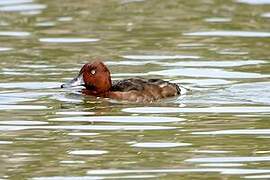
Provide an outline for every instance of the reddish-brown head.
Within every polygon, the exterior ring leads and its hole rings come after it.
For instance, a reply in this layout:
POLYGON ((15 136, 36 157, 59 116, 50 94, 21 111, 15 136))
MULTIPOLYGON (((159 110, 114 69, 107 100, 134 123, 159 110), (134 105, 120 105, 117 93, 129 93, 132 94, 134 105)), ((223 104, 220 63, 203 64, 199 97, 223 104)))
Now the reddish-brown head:
POLYGON ((92 94, 101 94, 109 91, 112 85, 111 80, 110 72, 106 65, 101 61, 97 60, 96 60, 91 63, 86 64, 82 67, 78 76, 72 80, 68 84, 62 85, 62 87, 75 86, 81 85, 86 87, 87 90, 92 94))
POLYGON ((85 64, 82 68, 80 72, 83 76, 84 85, 86 88, 86 89, 91 91, 94 93, 98 94, 106 92, 111 88, 111 79, 110 72, 106 65, 102 62, 97 60, 93 62, 85 64))

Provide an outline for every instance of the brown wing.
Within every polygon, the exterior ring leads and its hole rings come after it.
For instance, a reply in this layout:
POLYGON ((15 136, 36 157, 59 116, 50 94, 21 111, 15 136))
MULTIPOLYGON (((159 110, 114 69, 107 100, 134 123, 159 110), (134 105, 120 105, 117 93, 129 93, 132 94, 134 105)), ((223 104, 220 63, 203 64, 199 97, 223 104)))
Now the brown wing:
POLYGON ((136 101, 152 101, 163 98, 168 97, 179 95, 181 90, 177 84, 171 83, 170 82, 158 79, 150 79, 134 78, 130 78, 132 79, 128 79, 119 81, 114 81, 111 90, 113 92, 118 92, 118 94, 119 98, 127 100, 136 101))
POLYGON ((146 82, 145 80, 137 78, 132 78, 130 79, 121 80, 117 81, 113 81, 111 91, 118 91, 125 92, 133 90, 139 91, 143 91, 144 89, 144 85, 146 82))

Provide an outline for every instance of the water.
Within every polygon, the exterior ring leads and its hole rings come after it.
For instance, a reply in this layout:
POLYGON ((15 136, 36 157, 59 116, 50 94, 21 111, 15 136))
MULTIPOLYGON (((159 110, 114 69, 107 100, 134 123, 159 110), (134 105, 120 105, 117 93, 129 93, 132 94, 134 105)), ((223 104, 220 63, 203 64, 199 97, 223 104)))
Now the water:
POLYGON ((269 24, 270 0, 240 0, 219 2, 214 0, 194 1, 180 1, 170 0, 164 1, 138 0, 92 1, 0 0, 0 5, 0 136, 0 179, 36 179, 41 180, 64 179, 252 179, 269 179, 270 175, 269 127, 270 101, 270 63, 269 56, 270 28, 269 24), (101 57, 109 67, 114 80, 136 76, 164 79, 179 83, 190 90, 185 95, 149 104, 137 104, 83 96, 75 89, 60 89, 60 84, 75 77, 82 65, 95 57, 101 57))

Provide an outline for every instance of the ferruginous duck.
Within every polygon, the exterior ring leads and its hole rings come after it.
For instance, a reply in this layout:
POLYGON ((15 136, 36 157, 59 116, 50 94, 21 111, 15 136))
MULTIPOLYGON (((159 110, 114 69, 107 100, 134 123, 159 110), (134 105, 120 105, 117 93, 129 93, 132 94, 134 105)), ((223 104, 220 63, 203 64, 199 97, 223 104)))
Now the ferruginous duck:
POLYGON ((83 86, 86 88, 82 90, 83 95, 84 94, 99 97, 109 98, 113 99, 129 101, 137 102, 141 103, 146 102, 152 102, 164 98, 170 97, 177 96, 181 94, 181 90, 179 85, 166 81, 159 79, 130 78, 128 79, 112 81, 108 67, 101 61, 96 60, 92 62, 85 64, 81 69, 77 77, 70 81, 65 84, 61 85, 61 89, 62 88, 77 86, 83 86))

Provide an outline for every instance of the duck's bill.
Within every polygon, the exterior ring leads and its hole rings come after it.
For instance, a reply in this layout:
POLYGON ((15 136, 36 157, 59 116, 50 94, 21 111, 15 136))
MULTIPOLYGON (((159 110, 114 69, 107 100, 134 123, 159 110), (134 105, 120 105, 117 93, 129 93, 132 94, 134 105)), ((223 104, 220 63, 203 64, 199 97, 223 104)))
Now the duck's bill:
POLYGON ((79 86, 84 86, 84 82, 83 77, 84 76, 80 75, 70 81, 66 83, 61 85, 61 88, 67 88, 79 86))

